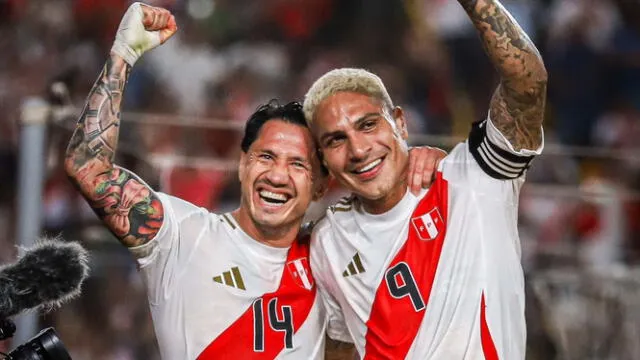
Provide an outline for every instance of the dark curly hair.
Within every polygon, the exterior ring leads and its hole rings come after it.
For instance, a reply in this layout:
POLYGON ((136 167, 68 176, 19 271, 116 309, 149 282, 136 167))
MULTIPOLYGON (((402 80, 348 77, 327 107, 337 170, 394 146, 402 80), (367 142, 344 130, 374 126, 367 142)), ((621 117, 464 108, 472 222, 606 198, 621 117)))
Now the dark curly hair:
MULTIPOLYGON (((271 101, 258 107, 258 108, 249 118, 245 126, 244 134, 241 143, 241 150, 246 153, 250 147, 256 140, 263 125, 270 120, 276 119, 307 128, 308 128, 303 111, 302 105, 297 101, 290 102, 284 105, 280 105, 276 99, 272 99, 271 101)), ((328 171, 322 164, 320 160, 322 175, 328 175, 328 171)), ((317 149, 315 153, 321 161, 322 159, 321 154, 317 149)))
POLYGON ((249 118, 246 124, 243 138, 241 144, 242 151, 246 153, 250 147, 257 138, 262 127, 269 120, 277 119, 304 127, 308 128, 303 113, 301 104, 297 102, 290 102, 284 105, 280 105, 278 101, 274 99, 265 104, 260 106, 249 118))

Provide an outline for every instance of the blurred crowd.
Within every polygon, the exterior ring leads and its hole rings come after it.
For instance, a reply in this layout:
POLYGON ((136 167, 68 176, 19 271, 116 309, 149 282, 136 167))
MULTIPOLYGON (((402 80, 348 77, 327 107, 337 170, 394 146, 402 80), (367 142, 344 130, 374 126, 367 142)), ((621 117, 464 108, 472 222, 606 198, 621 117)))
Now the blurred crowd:
MULTIPOLYGON (((382 76, 395 103, 407 111, 412 145, 432 145, 448 149, 467 134, 472 122, 486 117, 489 101, 498 80, 465 13, 455 0, 154 0, 147 3, 168 8, 176 15, 179 31, 169 42, 145 55, 133 69, 126 90, 117 164, 135 171, 152 186, 217 212, 234 209, 240 194, 235 167, 243 123, 258 105, 271 99, 302 100, 305 91, 314 79, 333 67, 364 67, 382 76)), ((533 163, 520 202, 520 229, 524 265, 528 276, 560 267, 605 273, 634 266, 640 259, 640 25, 640 2, 628 0, 501 0, 539 47, 550 75, 545 130, 546 152, 533 163)), ((43 324, 54 324, 75 359, 155 359, 157 353, 143 288, 130 255, 102 226, 68 181, 60 164, 78 113, 107 56, 121 16, 130 3, 124 0, 0 0, 0 245, 0 262, 15 258, 17 157, 21 145, 18 140, 21 107, 28 97, 43 97, 55 110, 47 127, 46 182, 42 201, 44 232, 83 242, 92 252, 92 275, 80 299, 43 319, 43 324)), ((317 216, 326 204, 342 192, 335 187, 323 204, 315 204, 309 217, 317 216)), ((531 322, 532 354, 536 352, 534 341, 545 326, 531 322)), ((559 344, 542 339, 542 348, 557 349, 559 344)))

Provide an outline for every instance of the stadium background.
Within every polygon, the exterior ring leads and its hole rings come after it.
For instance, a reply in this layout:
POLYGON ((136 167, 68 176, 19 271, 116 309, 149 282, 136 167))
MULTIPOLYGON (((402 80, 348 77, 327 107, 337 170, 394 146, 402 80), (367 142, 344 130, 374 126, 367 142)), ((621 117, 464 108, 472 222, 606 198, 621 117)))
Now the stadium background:
MULTIPOLYGON (((429 144, 447 149, 465 136, 471 122, 484 117, 497 79, 468 20, 455 0, 160 0, 147 3, 170 8, 176 15, 180 32, 163 46, 145 55, 135 66, 127 86, 117 163, 134 171, 153 186, 218 212, 235 208, 240 193, 235 170, 242 124, 258 104, 272 99, 301 99, 312 80, 333 67, 362 66, 382 75, 395 102, 407 110, 412 144, 429 144)), ((546 152, 534 162, 520 200, 520 233, 528 282, 529 359, 640 359, 640 272, 634 268, 640 257, 640 2, 633 0, 502 0, 542 51, 549 74, 549 97, 545 122, 546 152)), ((67 180, 60 164, 78 112, 108 53, 118 22, 129 2, 121 0, 0 0, 0 262, 5 263, 15 258, 17 182, 21 108, 36 96, 49 102, 52 111, 47 124, 44 195, 42 199, 42 232, 81 241, 92 251, 92 273, 81 298, 40 319, 40 327, 54 325, 74 359, 157 359, 157 350, 144 292, 135 264, 128 252, 106 231, 67 180)), ((334 188, 327 201, 341 192, 334 188)), ((323 205, 317 204, 312 213, 318 214, 323 205)))

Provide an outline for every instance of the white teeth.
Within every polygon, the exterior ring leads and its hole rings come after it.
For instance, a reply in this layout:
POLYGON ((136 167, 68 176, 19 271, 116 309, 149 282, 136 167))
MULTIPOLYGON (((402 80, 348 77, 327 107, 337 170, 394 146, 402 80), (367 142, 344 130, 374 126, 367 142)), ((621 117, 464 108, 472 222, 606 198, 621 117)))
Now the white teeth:
POLYGON ((261 197, 262 197, 269 200, 280 201, 286 202, 287 201, 287 197, 283 194, 279 194, 264 190, 263 190, 259 193, 261 197))
POLYGON ((357 173, 363 173, 370 170, 379 164, 382 160, 383 159, 378 159, 370 163, 364 167, 355 171, 357 173))

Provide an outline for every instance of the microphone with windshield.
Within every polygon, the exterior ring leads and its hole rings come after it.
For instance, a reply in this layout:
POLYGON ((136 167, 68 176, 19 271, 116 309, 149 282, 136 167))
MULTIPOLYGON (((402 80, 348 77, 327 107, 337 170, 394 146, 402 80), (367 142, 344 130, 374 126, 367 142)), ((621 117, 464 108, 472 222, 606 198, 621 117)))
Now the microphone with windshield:
MULTIPOLYGON (((41 241, 33 247, 25 250, 23 255, 14 263, 0 267, 0 341, 13 336, 16 326, 6 318, 27 311, 36 311, 40 310, 49 311, 57 308, 65 302, 74 298, 80 294, 81 285, 88 275, 88 253, 80 244, 73 242, 65 242, 58 240, 46 239, 41 241)), ((26 343, 17 347, 14 351, 5 355, 5 359, 42 359, 61 360, 71 359, 52 327, 42 331, 26 343)))

